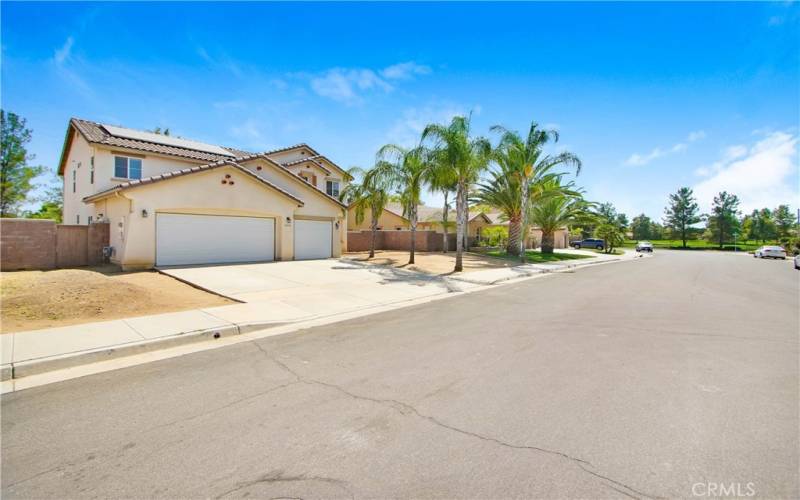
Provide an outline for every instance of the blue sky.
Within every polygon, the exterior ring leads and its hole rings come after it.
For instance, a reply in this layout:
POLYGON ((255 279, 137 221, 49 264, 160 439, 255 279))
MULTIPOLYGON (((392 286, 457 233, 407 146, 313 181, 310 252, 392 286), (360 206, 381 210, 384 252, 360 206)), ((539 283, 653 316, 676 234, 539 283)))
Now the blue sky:
MULTIPOLYGON (((714 193, 724 188, 741 196, 743 210, 786 203, 798 207, 798 125, 800 118, 800 12, 796 2, 754 3, 587 3, 496 4, 468 3, 409 4, 185 3, 2 3, 2 107, 26 117, 35 134, 30 148, 41 165, 56 167, 68 119, 73 116, 136 128, 169 127, 175 135, 250 150, 264 150, 305 141, 343 166, 370 166, 377 148, 388 142, 412 145, 424 124, 472 111, 474 132, 487 135, 491 124, 526 130, 531 121, 559 129, 562 140, 553 150, 567 149, 583 159, 584 169, 577 180, 593 201, 610 201, 631 217, 642 212, 660 220, 667 195, 682 186, 693 186, 704 210, 714 193)), ((438 203, 439 197, 428 195, 428 203, 438 203)))

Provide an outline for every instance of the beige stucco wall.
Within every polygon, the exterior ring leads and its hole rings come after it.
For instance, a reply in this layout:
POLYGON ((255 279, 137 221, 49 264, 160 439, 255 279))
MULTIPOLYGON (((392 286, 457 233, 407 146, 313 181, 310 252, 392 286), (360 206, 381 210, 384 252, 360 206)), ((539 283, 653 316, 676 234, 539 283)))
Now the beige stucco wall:
MULTIPOLYGON (((97 191, 90 181, 91 159, 94 149, 78 132, 73 131, 74 134, 71 147, 65 162, 63 180, 64 203, 63 208, 63 220, 65 224, 87 224, 89 215, 93 215, 93 210, 82 202, 82 198, 97 191), (76 182, 76 191, 72 191, 72 179, 74 171, 76 182)), ((95 182, 97 182, 97 172, 95 172, 95 182)))
MULTIPOLYGON (((405 229, 409 229, 409 224, 407 220, 385 209, 378 219, 378 227, 384 230, 394 230, 398 228, 405 229)), ((356 224, 356 210, 352 208, 348 210, 348 226, 351 231, 367 230, 371 229, 372 217, 368 210, 364 213, 364 219, 360 224, 356 224)))
POLYGON ((294 219, 299 218, 311 218, 339 222, 339 231, 334 231, 333 256, 340 256, 346 240, 346 226, 341 209, 334 204, 323 200, 315 200, 316 196, 300 196, 307 202, 305 207, 298 207, 295 201, 276 192, 232 167, 221 167, 216 169, 130 189, 94 204, 95 211, 106 215, 111 221, 111 245, 116 249, 112 261, 128 269, 153 267, 156 258, 155 226, 158 213, 175 213, 275 217, 276 260, 292 260, 294 255, 293 240, 294 219), (226 174, 231 175, 234 185, 220 183, 226 174), (143 217, 142 210, 146 210, 149 216, 143 217))
POLYGON ((307 158, 314 155, 311 151, 306 148, 301 148, 270 154, 268 155, 268 157, 281 164, 290 162, 298 160, 302 158, 307 158))

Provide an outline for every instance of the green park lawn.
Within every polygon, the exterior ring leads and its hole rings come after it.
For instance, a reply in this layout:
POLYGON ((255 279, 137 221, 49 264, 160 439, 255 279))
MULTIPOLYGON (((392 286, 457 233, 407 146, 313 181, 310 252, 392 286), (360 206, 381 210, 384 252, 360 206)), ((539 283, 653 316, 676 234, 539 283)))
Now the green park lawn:
MULTIPOLYGON (((590 255, 555 252, 551 254, 543 254, 536 250, 526 250, 526 261, 529 263, 545 263, 579 259, 594 258, 590 255)), ((520 260, 518 256, 509 254, 504 250, 492 250, 490 251, 479 252, 485 255, 497 258, 518 261, 520 260)))
MULTIPOLYGON (((705 240, 687 240, 687 249, 694 250, 720 250, 719 245, 705 240)), ((682 240, 648 240, 653 244, 654 248, 669 249, 683 249, 682 240)), ((736 241, 736 251, 752 251, 762 246, 762 243, 751 241, 736 241)), ((731 242, 723 245, 722 250, 729 251, 734 251, 734 244, 731 242)), ((638 243, 634 240, 626 240, 623 246, 632 248, 638 243)))

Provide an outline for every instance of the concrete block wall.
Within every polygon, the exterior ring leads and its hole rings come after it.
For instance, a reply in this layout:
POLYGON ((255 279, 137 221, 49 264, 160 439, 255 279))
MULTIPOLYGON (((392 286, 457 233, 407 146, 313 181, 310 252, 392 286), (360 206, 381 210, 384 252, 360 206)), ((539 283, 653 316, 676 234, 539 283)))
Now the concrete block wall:
POLYGON ((57 225, 53 220, 39 219, 0 219, 0 269, 7 271, 33 269, 52 269, 58 267, 76 267, 103 263, 102 248, 108 245, 110 231, 108 223, 94 223, 87 226, 79 225, 57 225))
MULTIPOLYGON (((411 236, 411 230, 382 230, 376 232, 376 250, 389 250, 406 251, 410 250, 411 236)), ((425 252, 443 251, 443 234, 433 231, 416 231, 415 246, 416 251, 425 252)), ((363 231, 348 231, 347 247, 349 252, 369 251, 372 235, 370 230, 363 231)), ((456 239, 455 234, 448 234, 449 250, 455 250, 456 239)))
POLYGON ((56 224, 53 220, 39 219, 9 219, 0 219, 0 268, 4 271, 27 269, 53 269, 56 265, 56 224))

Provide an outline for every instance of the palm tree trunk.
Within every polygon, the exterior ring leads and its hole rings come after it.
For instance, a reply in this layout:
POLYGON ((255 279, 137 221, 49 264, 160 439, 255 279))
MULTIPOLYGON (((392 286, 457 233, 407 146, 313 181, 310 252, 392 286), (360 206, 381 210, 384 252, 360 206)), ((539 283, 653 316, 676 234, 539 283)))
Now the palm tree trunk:
POLYGON ((526 241, 528 234, 527 221, 527 217, 529 194, 528 181, 526 177, 522 182, 521 205, 521 237, 519 243, 519 255, 522 263, 526 263, 526 241))
POLYGON ((463 240, 466 223, 466 187, 463 182, 459 182, 458 185, 456 199, 456 215, 457 219, 456 238, 456 259, 454 272, 461 272, 463 269, 463 240))
POLYGON ((410 253, 409 264, 415 264, 415 248, 416 238, 417 216, 417 208, 416 204, 411 207, 410 212, 410 226, 411 232, 410 253))
POLYGON ((542 228, 541 251, 542 254, 552 254, 554 250, 554 231, 550 230, 547 231, 542 228))
POLYGON ((511 255, 519 255, 519 244, 521 228, 520 227, 520 221, 518 217, 512 217, 509 221, 509 234, 507 243, 506 248, 507 253, 511 255))
POLYGON ((444 190, 444 202, 442 216, 443 238, 443 253, 448 253, 448 233, 447 229, 448 215, 448 192, 444 190))
POLYGON ((373 210, 372 214, 371 227, 371 237, 369 259, 374 258, 375 254, 378 216, 373 210))

